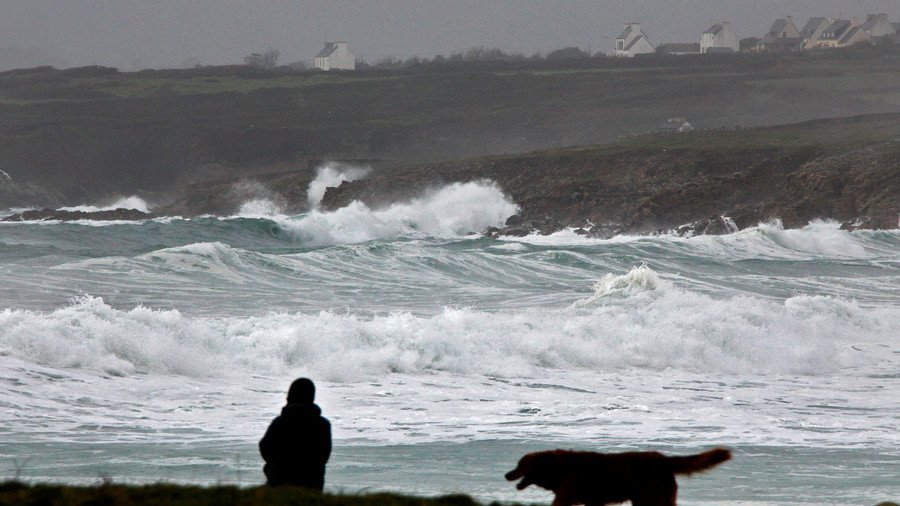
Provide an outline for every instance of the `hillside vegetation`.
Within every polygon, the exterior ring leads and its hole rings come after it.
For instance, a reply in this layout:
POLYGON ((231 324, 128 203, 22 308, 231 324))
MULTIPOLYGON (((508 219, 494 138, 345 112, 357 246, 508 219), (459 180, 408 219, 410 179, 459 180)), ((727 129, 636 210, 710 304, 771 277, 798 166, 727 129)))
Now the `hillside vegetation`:
POLYGON ((424 498, 382 493, 378 494, 354 495, 322 494, 291 487, 276 488, 264 487, 241 488, 233 486, 204 487, 183 485, 161 484, 136 486, 108 484, 98 486, 28 485, 16 482, 0 483, 0 506, 82 506, 93 505, 116 506, 263 506, 295 505, 314 506, 478 506, 474 500, 464 495, 424 498))
POLYGON ((0 207, 91 202, 115 194, 140 193, 162 203, 185 184, 288 171, 310 172, 321 159, 356 160, 386 171, 398 166, 611 142, 633 134, 651 131, 670 116, 687 117, 698 129, 792 123, 812 119, 900 111, 900 49, 870 48, 824 54, 652 57, 627 60, 593 58, 531 62, 475 62, 467 64, 331 73, 280 69, 265 71, 242 66, 128 73, 97 67, 63 70, 41 68, 0 73, 0 166, 11 178, 0 177, 0 207))

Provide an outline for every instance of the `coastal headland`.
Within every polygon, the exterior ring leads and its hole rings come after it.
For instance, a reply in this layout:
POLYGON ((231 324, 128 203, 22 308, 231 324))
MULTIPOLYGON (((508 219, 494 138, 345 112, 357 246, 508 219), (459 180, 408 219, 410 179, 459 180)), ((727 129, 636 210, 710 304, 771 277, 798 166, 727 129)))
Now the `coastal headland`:
POLYGON ((893 45, 790 55, 754 54, 699 58, 655 55, 626 61, 610 58, 525 62, 478 62, 330 73, 235 66, 127 73, 101 67, 60 70, 43 68, 0 72, 0 208, 54 208, 138 195, 153 204, 154 215, 233 214, 249 199, 266 198, 288 213, 307 211, 306 189, 321 164, 331 160, 372 169, 368 177, 327 190, 322 206, 330 210, 356 199, 373 206, 389 204, 446 183, 491 179, 522 208, 501 233, 551 232, 567 226, 598 236, 680 229, 682 233, 721 233, 777 218, 787 227, 803 226, 811 219, 836 219, 850 227, 897 228, 900 54, 893 45), (687 118, 696 130, 681 134, 658 134, 659 126, 672 117, 687 118))

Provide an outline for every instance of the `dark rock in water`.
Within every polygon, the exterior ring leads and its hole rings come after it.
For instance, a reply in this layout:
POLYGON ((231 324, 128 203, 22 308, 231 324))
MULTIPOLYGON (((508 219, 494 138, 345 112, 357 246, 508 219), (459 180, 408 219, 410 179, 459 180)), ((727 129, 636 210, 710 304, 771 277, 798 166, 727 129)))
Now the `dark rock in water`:
POLYGON ((585 236, 589 235, 589 232, 583 228, 578 228, 573 231, 573 232, 578 235, 582 235, 585 236))
POLYGON ((535 230, 530 227, 523 225, 518 225, 514 226, 511 226, 498 229, 490 236, 493 237, 508 236, 517 237, 523 237, 531 234, 535 230))
POLYGON ((848 231, 861 230, 885 230, 898 228, 898 216, 878 216, 874 217, 870 216, 866 216, 860 219, 850 222, 844 222, 839 229, 848 231))
POLYGON ((713 216, 706 219, 680 226, 675 229, 675 233, 681 236, 712 235, 726 235, 737 231, 740 229, 731 218, 724 216, 713 216))
POLYGON ((134 209, 128 209, 120 208, 113 210, 87 212, 83 211, 69 211, 46 208, 45 209, 29 210, 3 218, 2 221, 7 222, 32 221, 57 220, 62 221, 90 220, 105 221, 135 221, 153 218, 153 215, 134 209))
POLYGON ((512 215, 505 221, 505 225, 508 226, 514 226, 523 224, 525 220, 523 219, 525 218, 520 215, 512 215))
POLYGON ((761 222, 765 221, 763 216, 758 209, 747 207, 740 207, 726 214, 726 216, 730 217, 737 229, 742 230, 759 225, 761 222))
POLYGON ((608 224, 606 225, 597 225, 592 227, 589 231, 589 236, 593 238, 604 239, 609 239, 622 233, 621 226, 608 224))

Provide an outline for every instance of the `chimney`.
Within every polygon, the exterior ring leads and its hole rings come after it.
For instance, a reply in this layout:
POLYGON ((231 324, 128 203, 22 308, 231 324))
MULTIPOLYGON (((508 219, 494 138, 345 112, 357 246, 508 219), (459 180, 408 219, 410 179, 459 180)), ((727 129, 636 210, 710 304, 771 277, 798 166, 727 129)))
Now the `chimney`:
POLYGON ((793 21, 793 16, 791 15, 789 15, 785 18, 787 22, 792 23, 793 21))
POLYGON ((852 27, 860 26, 860 21, 859 17, 853 16, 855 17, 851 17, 850 22, 852 27))
POLYGON ((724 29, 726 29, 726 30, 731 28, 731 22, 729 21, 722 21, 721 24, 724 29))

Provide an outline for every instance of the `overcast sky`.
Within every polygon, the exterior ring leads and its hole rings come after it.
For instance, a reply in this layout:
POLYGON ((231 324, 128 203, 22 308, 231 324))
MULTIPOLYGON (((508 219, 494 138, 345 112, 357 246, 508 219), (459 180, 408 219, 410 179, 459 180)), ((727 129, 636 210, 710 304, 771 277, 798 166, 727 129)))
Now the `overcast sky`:
POLYGON ((246 54, 272 48, 280 49, 283 63, 311 59, 326 40, 346 40, 356 55, 372 62, 389 55, 400 57, 448 54, 478 45, 527 54, 543 53, 569 45, 610 53, 612 41, 627 20, 641 21, 652 43, 699 41, 699 33, 720 20, 731 20, 739 37, 763 34, 775 18, 792 14, 802 24, 811 16, 865 17, 867 13, 886 12, 894 22, 900 21, 900 0, 438 0, 243 0, 0 0, 0 68, 50 63, 56 66, 105 65, 127 70, 180 66, 188 63, 219 64, 239 63, 246 54))

